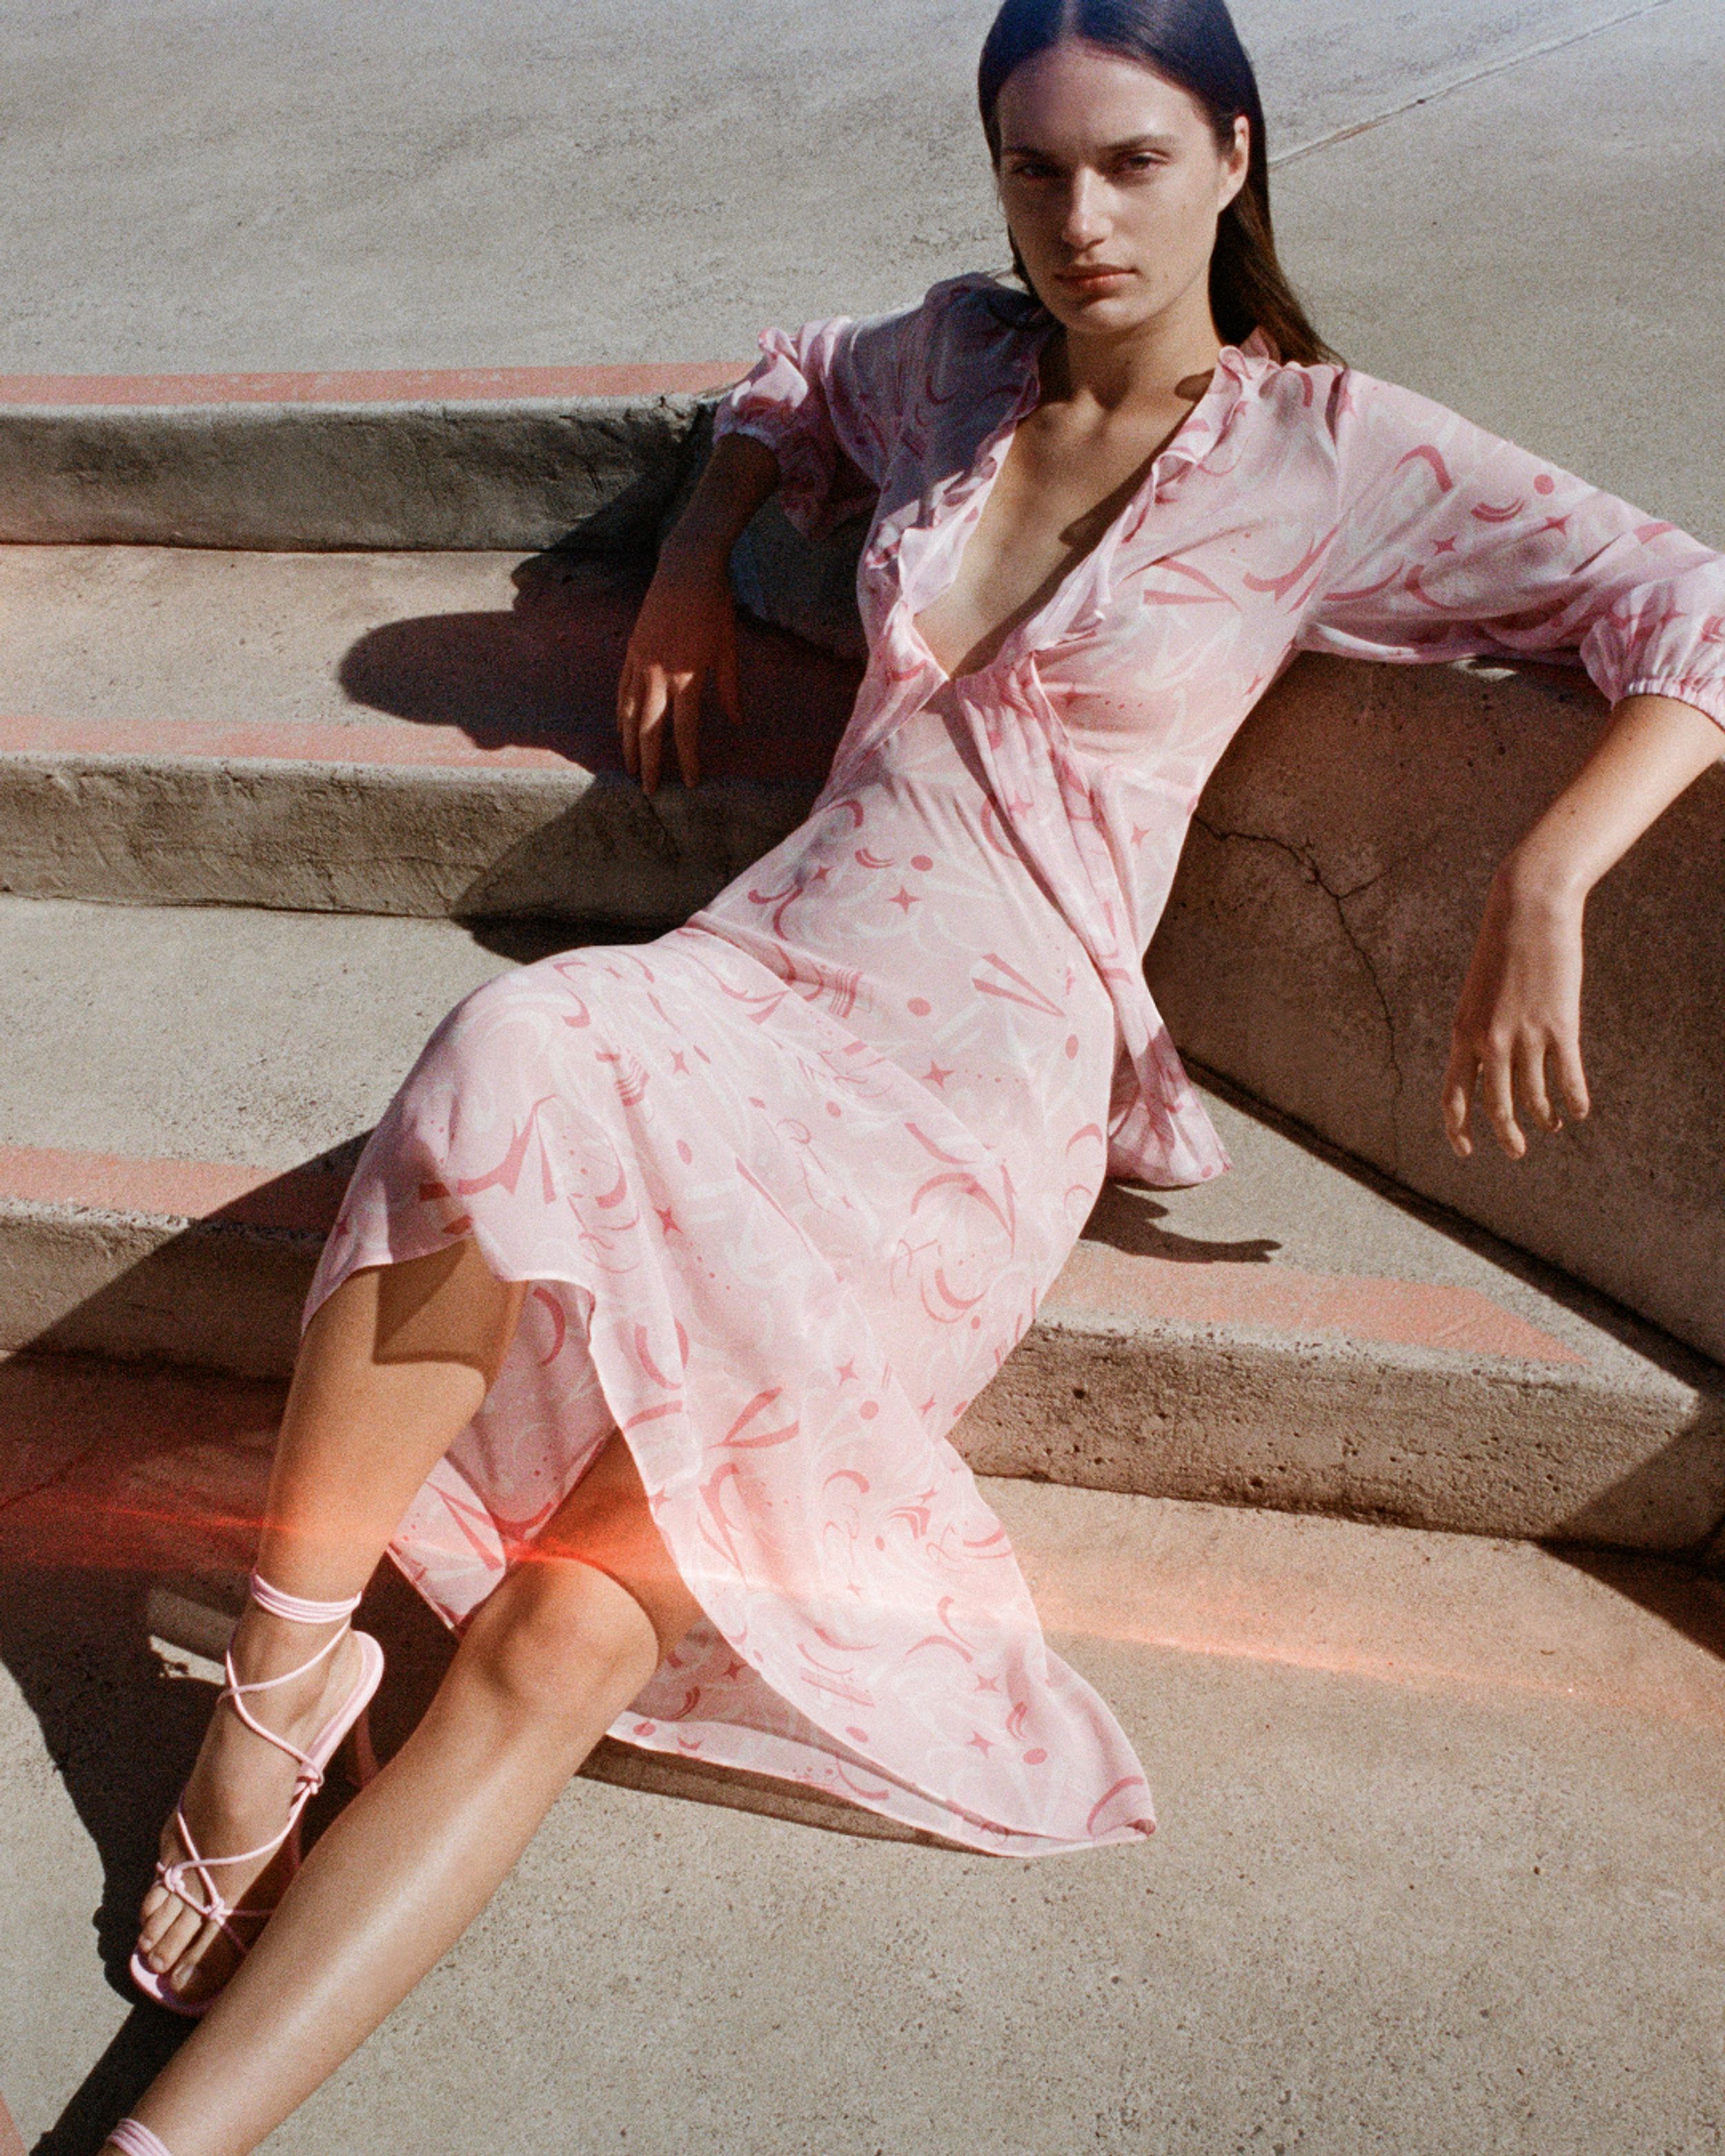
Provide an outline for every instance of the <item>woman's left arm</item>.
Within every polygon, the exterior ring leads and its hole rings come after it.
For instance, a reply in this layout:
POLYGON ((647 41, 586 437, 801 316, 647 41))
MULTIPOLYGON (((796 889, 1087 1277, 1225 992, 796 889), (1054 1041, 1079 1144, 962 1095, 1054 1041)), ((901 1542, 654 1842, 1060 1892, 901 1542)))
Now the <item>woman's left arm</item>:
POLYGON ((1621 701, 1580 772, 1507 855, 1494 878, 1452 1030, 1451 1050, 1441 1090, 1442 1114, 1450 1143, 1461 1158, 1471 1155, 1471 1106, 1477 1087, 1483 1111, 1507 1154, 1521 1158, 1527 1145, 1517 1118, 1517 1099, 1538 1127, 1553 1132, 1563 1127, 1551 1094, 1558 1090, 1569 1115, 1584 1119, 1589 1104, 1579 1041, 1584 905, 1591 889, 1681 793, 1725 753, 1725 735, 1707 712, 1662 695, 1635 695, 1621 701))
POLYGON ((1517 1099, 1542 1129, 1560 1128, 1546 1072, 1552 1060, 1568 1113, 1584 1116, 1588 1101, 1579 1048, 1583 911, 1588 891, 1707 765, 1725 755, 1725 558, 1687 536, 1417 394, 1345 370, 1335 377, 1327 414, 1336 496, 1316 578, 1301 599, 1301 649, 1382 660, 1429 663, 1471 656, 1579 660, 1615 711, 1583 769, 1499 866, 1456 1015, 1440 1105, 1450 1145, 1464 1158, 1472 1151, 1469 1106, 1477 1086, 1486 1118, 1511 1158, 1526 1153, 1517 1099))

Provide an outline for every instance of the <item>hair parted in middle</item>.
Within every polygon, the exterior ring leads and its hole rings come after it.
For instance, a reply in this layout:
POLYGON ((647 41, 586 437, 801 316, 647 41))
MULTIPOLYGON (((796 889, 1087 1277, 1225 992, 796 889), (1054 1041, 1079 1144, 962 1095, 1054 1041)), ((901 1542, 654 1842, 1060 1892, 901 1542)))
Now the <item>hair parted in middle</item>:
MULTIPOLYGON (((1020 65, 1065 41, 1081 42, 1146 67, 1189 93, 1202 107, 1222 151, 1232 148, 1236 119, 1245 116, 1250 130, 1250 164, 1245 184, 1221 214, 1210 270, 1210 301, 1223 339, 1236 346, 1260 329, 1284 361, 1310 365, 1337 358, 1320 336, 1279 263, 1273 237, 1265 123, 1255 74, 1224 0, 1004 0, 985 41, 978 69, 978 102, 990 152, 998 169, 1001 151, 998 105, 1004 85, 1020 65)), ((1028 288, 1030 283, 1014 244, 1014 268, 1028 288)))

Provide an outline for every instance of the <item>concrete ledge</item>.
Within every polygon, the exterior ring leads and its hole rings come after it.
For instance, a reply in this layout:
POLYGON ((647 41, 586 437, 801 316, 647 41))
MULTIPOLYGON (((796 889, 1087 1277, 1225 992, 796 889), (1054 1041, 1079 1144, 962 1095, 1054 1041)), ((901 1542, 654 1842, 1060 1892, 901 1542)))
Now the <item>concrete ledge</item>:
POLYGON ((1707 773, 1600 887, 1589 905, 1583 1045, 1594 1105, 1589 1122, 1550 1139, 1529 1128, 1530 1157, 1512 1163, 1486 1134, 1469 1164, 1456 1162, 1442 1136, 1437 1101, 1455 1008, 1497 863, 1582 760, 1604 716, 1587 682, 1496 671, 1377 668, 1304 660, 1250 719, 1207 787, 1148 968, 1153 989, 1182 1050, 1393 1178, 1585 1280, 1711 1357, 1725 1356, 1725 770, 1707 773))
POLYGON ((689 790, 671 781, 650 802, 632 779, 556 759, 561 768, 432 767, 390 762, 0 752, 0 891, 17 896, 151 905, 219 905, 472 920, 528 916, 658 930, 682 920, 796 827, 813 802, 815 783, 721 778, 689 790))
POLYGON ((149 547, 14 547, 0 557, 0 586, 14 630, 0 657, 0 890, 33 897, 482 917, 525 913, 663 927, 685 917, 801 820, 824 775, 853 696, 857 668, 764 626, 742 624, 738 657, 749 722, 740 731, 716 716, 704 729, 701 783, 685 788, 673 757, 653 798, 622 771, 614 708, 616 677, 643 586, 638 571, 557 556, 491 553, 285 555, 149 547))
POLYGON ((608 397, 322 401, 29 404, 0 403, 0 542, 169 544, 224 548, 535 548, 549 545, 606 511, 615 538, 648 546, 680 478, 682 456, 701 403, 695 395, 663 393, 608 397))

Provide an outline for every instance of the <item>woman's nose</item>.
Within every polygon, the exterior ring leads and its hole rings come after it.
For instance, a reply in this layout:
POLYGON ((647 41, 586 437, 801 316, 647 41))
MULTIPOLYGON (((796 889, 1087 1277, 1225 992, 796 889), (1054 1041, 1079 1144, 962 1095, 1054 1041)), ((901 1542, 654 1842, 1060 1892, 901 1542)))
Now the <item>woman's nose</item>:
POLYGON ((1076 252, 1095 244, 1105 236, 1108 228, 1105 189, 1101 176, 1082 171, 1074 176, 1068 192, 1061 233, 1062 242, 1076 252))

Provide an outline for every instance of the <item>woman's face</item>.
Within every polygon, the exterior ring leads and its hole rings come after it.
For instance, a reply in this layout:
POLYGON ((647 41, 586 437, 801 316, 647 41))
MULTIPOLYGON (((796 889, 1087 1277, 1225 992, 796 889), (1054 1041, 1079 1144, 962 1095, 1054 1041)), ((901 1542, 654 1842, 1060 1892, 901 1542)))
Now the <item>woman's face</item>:
POLYGON ((996 176, 1009 225, 1038 297, 1069 330, 1087 335, 1127 336, 1184 301, 1208 305, 1208 271, 1219 214, 1245 182, 1250 149, 1249 124, 1237 120, 1232 151, 1224 154, 1203 109, 1190 94, 1143 65, 1081 42, 1064 40, 1017 69, 1003 87, 997 108, 1002 147, 996 176))

